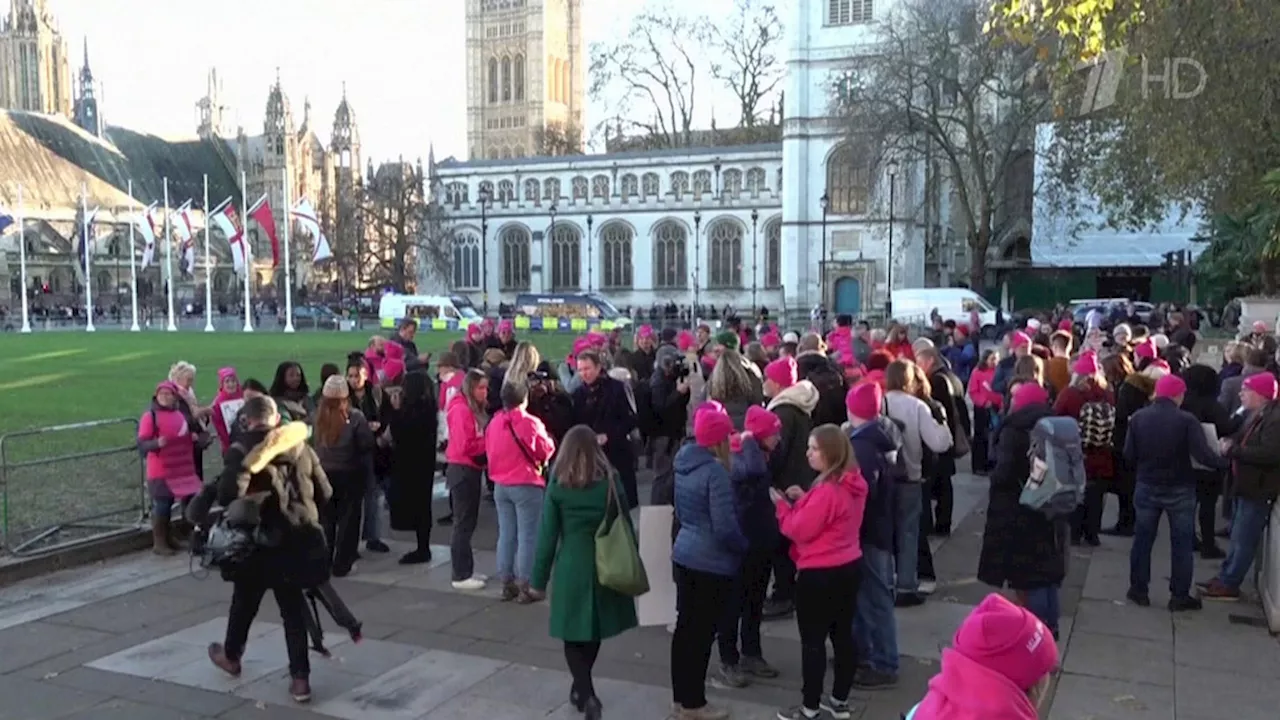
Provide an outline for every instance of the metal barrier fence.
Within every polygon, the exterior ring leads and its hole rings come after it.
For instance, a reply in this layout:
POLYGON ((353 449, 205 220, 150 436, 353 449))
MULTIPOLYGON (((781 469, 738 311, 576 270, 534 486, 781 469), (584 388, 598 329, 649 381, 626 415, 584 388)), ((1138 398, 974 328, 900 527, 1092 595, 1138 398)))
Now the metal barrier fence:
POLYGON ((144 465, 136 446, 138 419, 120 418, 39 428, 0 435, 0 554, 19 556, 38 555, 90 542, 107 536, 135 531, 148 512, 144 465))

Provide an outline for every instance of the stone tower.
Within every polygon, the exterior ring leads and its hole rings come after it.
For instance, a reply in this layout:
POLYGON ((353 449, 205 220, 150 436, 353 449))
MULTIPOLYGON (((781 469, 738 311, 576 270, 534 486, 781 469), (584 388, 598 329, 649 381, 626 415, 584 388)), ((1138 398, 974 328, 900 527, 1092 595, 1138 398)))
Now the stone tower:
POLYGON ((72 116, 72 84, 67 48, 45 0, 11 0, 9 14, 0 27, 0 108, 72 116))
POLYGON ((582 0, 466 0, 468 142, 470 159, 496 159, 545 154, 581 153, 581 132, 585 94, 586 65, 582 33, 582 0), (553 142, 549 138, 564 137, 568 128, 572 142, 553 142))
POLYGON ((344 82, 342 99, 335 112, 331 138, 330 151, 334 159, 334 230, 332 239, 334 253, 341 257, 345 255, 352 257, 356 251, 355 244, 358 233, 357 224, 359 196, 362 182, 361 147, 359 132, 355 114, 348 101, 344 82))
POLYGON ((89 63, 88 46, 86 37, 84 47, 84 63, 79 73, 77 92, 73 110, 73 121, 84 130, 101 138, 103 127, 96 97, 95 81, 89 63))
MULTIPOLYGON (((296 153, 297 138, 288 98, 283 91, 280 79, 278 74, 277 79, 269 92, 264 119, 264 123, 261 182, 264 186, 260 192, 266 192, 274 214, 277 234, 283 244, 284 223, 288 210, 297 194, 296 187, 289 188, 290 197, 284 197, 284 179, 291 171, 296 153)), ((270 247, 268 238, 261 234, 253 250, 254 257, 270 260, 270 247)), ((282 245, 279 262, 284 263, 284 250, 282 245)), ((290 174, 291 185, 294 177, 290 174)))
POLYGON ((226 107, 222 101, 222 82, 218 76, 216 68, 211 68, 208 75, 206 95, 196 105, 199 114, 197 132, 198 136, 203 139, 221 137, 226 134, 225 119, 226 107))

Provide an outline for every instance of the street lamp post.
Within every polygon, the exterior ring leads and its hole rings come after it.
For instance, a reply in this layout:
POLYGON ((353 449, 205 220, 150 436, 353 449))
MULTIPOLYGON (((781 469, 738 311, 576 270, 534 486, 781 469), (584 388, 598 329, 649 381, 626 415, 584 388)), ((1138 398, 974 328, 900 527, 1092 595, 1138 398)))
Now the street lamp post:
POLYGON ((548 236, 544 241, 544 261, 543 282, 545 287, 547 274, 551 272, 551 290, 556 289, 556 280, 552 263, 546 261, 550 253, 554 251, 555 222, 558 209, 556 200, 553 199, 549 207, 550 221, 548 236))
POLYGON ((479 198, 482 220, 482 266, 481 270, 482 282, 482 311, 487 316, 488 306, 488 270, 487 253, 488 249, 487 218, 487 209, 492 200, 491 194, 487 187, 482 185, 479 191, 479 198))
POLYGON ((588 257, 588 282, 587 293, 592 292, 593 282, 593 249, 594 245, 593 226, 593 216, 589 213, 586 218, 587 231, 588 257))
POLYGON ((753 261, 752 266, 752 315, 755 316, 758 311, 757 293, 758 281, 757 277, 758 263, 758 242, 757 227, 759 214, 757 209, 753 209, 751 213, 752 228, 753 234, 752 257, 753 261))
POLYGON ((826 267, 828 251, 827 228, 827 218, 829 209, 830 201, 829 195, 825 191, 820 200, 820 204, 822 212, 822 253, 819 265, 820 275, 819 286, 820 284, 820 306, 825 308, 827 300, 825 292, 826 286, 826 267))
POLYGON ((698 271, 699 267, 700 249, 700 227, 702 218, 700 211, 695 210, 693 217, 695 226, 695 249, 693 261, 693 271, 692 275, 693 287, 694 310, 693 315, 696 323, 698 313, 699 303, 699 290, 700 280, 698 271))
POLYGON ((887 263, 887 291, 885 305, 886 320, 891 320, 893 315, 893 303, 892 299, 894 258, 893 251, 893 240, 896 191, 896 177, 898 170, 898 164, 896 159, 891 159, 888 164, 889 184, 889 221, 886 265, 887 263))

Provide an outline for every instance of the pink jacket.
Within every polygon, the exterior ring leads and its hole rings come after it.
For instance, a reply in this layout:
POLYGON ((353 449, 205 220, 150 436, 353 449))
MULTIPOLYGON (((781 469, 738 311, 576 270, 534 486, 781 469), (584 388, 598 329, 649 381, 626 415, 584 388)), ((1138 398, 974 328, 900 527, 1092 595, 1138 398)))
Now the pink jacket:
POLYGON ((968 393, 975 407, 982 407, 1000 409, 1004 398, 992 389, 992 385, 995 369, 974 369, 971 374, 968 387, 968 393))
POLYGON ((183 498, 196 494, 201 489, 201 482, 196 472, 194 460, 194 435, 183 413, 176 408, 168 409, 153 404, 152 409, 143 413, 139 420, 138 437, 139 447, 146 451, 146 476, 148 480, 163 481, 175 498, 183 498), (159 438, 164 438, 164 447, 158 447, 159 438))
MULTIPOLYGON (((211 419, 219 439, 222 452, 225 453, 229 448, 231 443, 229 429, 226 425, 223 415, 221 406, 224 402, 243 399, 243 390, 237 384, 237 390, 232 393, 227 393, 220 389, 213 401, 211 419)), ((236 377, 235 370, 229 367, 218 370, 219 388, 227 377, 236 377)))
POLYGON ((478 422, 464 395, 458 394, 449 402, 446 413, 449 440, 445 453, 446 461, 450 464, 462 465, 474 468, 480 468, 474 458, 486 452, 485 439, 480 430, 478 422))
POLYGON ((845 473, 838 481, 817 483, 803 496, 792 505, 782 498, 775 503, 777 517, 782 534, 792 541, 791 556, 798 569, 834 568, 856 561, 861 557, 860 534, 869 487, 859 471, 855 469, 845 473))
POLYGON ((540 467, 546 464, 555 452, 555 444, 541 420, 525 411, 519 409, 510 411, 500 411, 490 421, 485 432, 485 452, 489 459, 488 476, 494 483, 504 485, 522 485, 529 484, 545 488, 545 480, 540 471, 540 467))
POLYGON ((942 651, 941 671, 929 681, 926 695, 909 717, 913 720, 1037 720, 1038 714, 1027 694, 1007 678, 949 648, 942 651))
POLYGON ((446 410, 451 394, 461 393, 462 383, 465 377, 465 371, 458 370, 454 372, 450 378, 441 382, 438 395, 439 409, 442 413, 446 410))

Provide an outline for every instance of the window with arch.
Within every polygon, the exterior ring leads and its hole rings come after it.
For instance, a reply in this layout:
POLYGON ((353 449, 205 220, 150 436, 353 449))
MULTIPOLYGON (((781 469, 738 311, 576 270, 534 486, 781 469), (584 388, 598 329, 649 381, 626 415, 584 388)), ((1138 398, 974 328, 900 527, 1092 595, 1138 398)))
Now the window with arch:
POLYGON ((488 65, 488 97, 489 103, 494 104, 498 103, 499 91, 499 79, 498 60, 495 58, 490 58, 488 65))
POLYGON ((530 238, 527 231, 518 227, 510 227, 503 230, 500 237, 502 268, 500 288, 505 291, 526 291, 530 289, 530 238))
POLYGON ((748 170, 746 174, 746 188, 752 197, 756 197, 766 189, 766 174, 762 167, 753 167, 748 170))
POLYGON ((692 179, 692 190, 695 200, 700 198, 704 195, 711 195, 713 191, 712 184, 712 176, 710 171, 705 170, 701 170, 694 173, 692 179))
POLYGON ((481 286, 481 252, 480 241, 477 236, 468 233, 454 238, 453 244, 453 284, 455 290, 478 290, 481 286))
POLYGON ((724 171, 722 178, 722 195, 735 199, 739 197, 743 188, 743 175, 741 170, 734 168, 724 171))
POLYGON ((478 199, 482 203, 487 202, 491 204, 496 198, 492 182, 488 181, 482 181, 479 186, 478 199))
POLYGON ((783 187, 782 183, 783 179, 783 169, 780 165, 776 172, 776 191, 778 195, 781 195, 783 187))
POLYGON ((689 174, 683 171, 678 171, 671 174, 671 194, 674 199, 678 201, 689 193, 690 187, 689 174))
POLYGON ((503 56, 501 63, 501 96, 503 102, 510 102, 512 98, 512 85, 511 70, 512 72, 511 58, 503 56))
POLYGON ((572 199, 575 201, 588 199, 589 185, 588 179, 584 176, 577 176, 572 179, 572 199))
POLYGON ((509 180, 501 180, 498 184, 497 200, 505 207, 516 200, 515 191, 515 187, 513 182, 509 180))
POLYGON ((561 102, 567 103, 572 90, 572 82, 570 70, 572 66, 567 61, 560 64, 561 77, 560 82, 562 97, 561 102))
POLYGON ((559 178, 548 178, 543 182, 544 192, 544 199, 556 204, 561 196, 561 190, 559 178))
POLYGON ((637 197, 639 190, 639 185, 637 177, 633 174, 624 174, 621 180, 620 192, 624 201, 628 198, 637 197))
POLYGON ((517 145, 513 150, 513 158, 523 158, 526 156, 525 149, 521 146, 517 145))
POLYGON ((602 174, 598 174, 593 177, 591 181, 592 189, 592 197, 595 198, 607 199, 610 195, 610 180, 608 176, 602 174))
POLYGON ((551 59, 548 63, 549 76, 547 82, 549 90, 550 100, 553 102, 561 102, 559 83, 560 72, 559 71, 559 59, 551 59))
POLYGON ((524 181, 523 201, 530 202, 535 205, 539 205, 541 196, 540 187, 540 182, 536 179, 531 178, 524 181))
POLYGON ((713 223, 708 234, 708 271, 707 288, 736 288, 742 286, 742 259, 743 229, 738 223, 725 219, 713 223))
POLYGON ((653 283, 655 288, 671 289, 688 287, 687 254, 687 233, 683 227, 674 221, 665 221, 654 230, 653 247, 653 283))
POLYGON ((447 203, 453 206, 456 211, 461 205, 469 203, 469 188, 467 184, 462 182, 452 182, 447 185, 445 191, 447 203))
POLYGON ((517 54, 514 59, 513 64, 514 99, 522 102, 525 98, 525 57, 521 54, 517 54))
POLYGON ((869 202, 869 164, 862 155, 846 143, 833 151, 827 161, 826 175, 827 193, 829 197, 829 212, 838 215, 858 215, 867 213, 869 202))
POLYGON ((629 226, 621 222, 611 222, 600 230, 600 246, 602 261, 601 286, 606 289, 629 289, 633 287, 633 232, 629 226))
POLYGON ((781 224, 779 220, 766 225, 765 233, 766 239, 765 262, 765 287, 770 288, 778 288, 782 286, 781 277, 781 224))
POLYGON ((501 159, 511 159, 512 155, 510 147, 503 146, 501 150, 501 159))
POLYGON ((642 196, 647 198, 660 196, 660 179, 657 173, 645 173, 642 177, 642 196))
POLYGON ((580 290, 581 285, 580 281, 581 271, 581 237, 576 227, 568 224, 557 224, 554 229, 551 248, 552 291, 580 290))
POLYGON ((94 292, 104 292, 109 290, 112 292, 117 292, 118 288, 112 287, 113 284, 110 272, 105 271, 100 271, 97 275, 94 288, 94 292))

